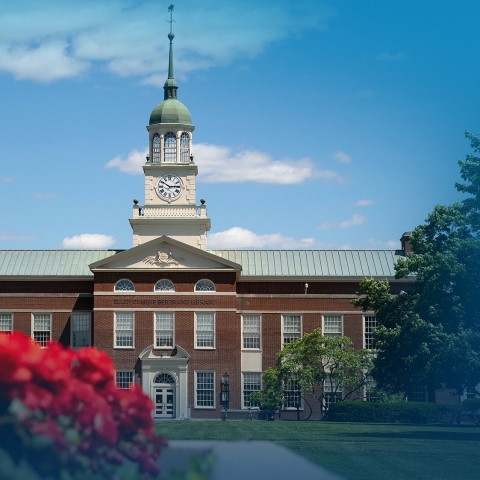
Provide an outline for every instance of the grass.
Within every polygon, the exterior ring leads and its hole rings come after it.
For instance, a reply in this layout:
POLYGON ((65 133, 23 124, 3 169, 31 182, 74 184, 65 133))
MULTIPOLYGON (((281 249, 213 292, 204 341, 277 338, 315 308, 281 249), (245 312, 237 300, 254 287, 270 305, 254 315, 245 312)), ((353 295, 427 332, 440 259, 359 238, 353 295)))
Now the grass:
POLYGON ((388 478, 399 480, 431 479, 440 480, 448 480, 460 478, 463 480, 478 479, 480 470, 480 428, 463 426, 442 426, 367 424, 317 422, 291 422, 201 421, 194 420, 157 423, 157 432, 172 440, 184 439, 225 440, 260 440, 271 441, 284 446, 312 461, 349 480, 382 480, 388 478))

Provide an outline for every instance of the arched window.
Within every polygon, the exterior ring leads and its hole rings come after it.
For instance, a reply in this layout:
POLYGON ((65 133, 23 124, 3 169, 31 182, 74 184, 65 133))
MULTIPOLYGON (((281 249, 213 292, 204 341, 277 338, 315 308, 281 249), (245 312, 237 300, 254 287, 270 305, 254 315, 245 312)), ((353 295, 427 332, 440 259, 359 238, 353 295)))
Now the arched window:
POLYGON ((155 163, 160 163, 160 136, 156 133, 153 137, 152 146, 152 157, 153 155, 152 162, 155 163))
POLYGON ((174 378, 169 374, 165 373, 161 373, 155 376, 153 383, 160 384, 174 384, 175 382, 174 378))
POLYGON ((176 163, 176 151, 177 153, 176 137, 175 133, 171 132, 167 132, 164 137, 164 162, 172 163, 176 163))
POLYGON ((189 161, 189 142, 190 140, 189 135, 186 131, 181 134, 180 141, 180 162, 183 163, 188 163, 189 161))
POLYGON ((158 281, 155 285, 154 291, 157 292, 173 292, 175 291, 175 287, 172 281, 171 281, 167 279, 163 279, 158 281))
POLYGON ((118 292, 125 291, 135 291, 134 285, 133 282, 127 279, 120 279, 115 285, 115 286, 114 290, 118 292))
POLYGON ((205 279, 201 279, 203 280, 198 281, 195 286, 195 291, 198 292, 215 292, 215 285, 211 280, 205 279))

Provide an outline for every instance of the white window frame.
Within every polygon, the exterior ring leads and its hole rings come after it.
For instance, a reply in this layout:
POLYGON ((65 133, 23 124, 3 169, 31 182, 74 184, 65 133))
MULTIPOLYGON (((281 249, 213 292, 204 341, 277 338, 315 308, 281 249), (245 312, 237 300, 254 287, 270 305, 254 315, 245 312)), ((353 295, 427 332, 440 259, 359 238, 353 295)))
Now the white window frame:
POLYGON ((324 396, 323 400, 325 412, 326 410, 327 412, 331 404, 336 403, 342 401, 343 395, 343 388, 339 379, 334 378, 326 377, 323 383, 323 392, 324 396), (327 400, 328 397, 325 395, 329 393, 333 395, 327 400), (331 400, 334 399, 334 401, 331 400))
POLYGON ((113 345, 115 349, 134 349, 135 347, 135 312, 129 311, 118 311, 114 312, 114 318, 113 341, 113 345), (133 318, 132 327, 132 345, 130 346, 117 346, 117 315, 121 315, 124 314, 131 314, 133 318))
POLYGON ((194 292, 204 294, 211 294, 216 293, 216 287, 215 283, 211 280, 206 278, 201 278, 203 279, 198 280, 195 285, 194 288, 194 292), (197 290, 197 287, 200 282, 208 282, 213 286, 213 290, 197 290))
POLYGON ((195 312, 195 320, 194 345, 194 349, 203 350, 212 350, 216 349, 216 312, 208 311, 195 312), (213 346, 198 346, 197 330, 198 322, 198 316, 201 315, 207 315, 205 314, 213 315, 213 346))
POLYGON ((175 291, 176 291, 174 282, 169 279, 166 278, 162 278, 155 283, 153 291, 157 293, 162 294, 175 293, 175 291), (157 290, 157 285, 161 282, 167 282, 173 286, 173 289, 171 290, 157 290))
MULTIPOLYGON (((159 311, 153 313, 154 319, 154 341, 153 345, 155 350, 172 350, 175 346, 175 312, 169 312, 159 311), (172 346, 157 346, 157 315, 172 315, 172 346)), ((169 330, 158 330, 166 332, 169 330)))
POLYGON ((285 335, 288 334, 299 333, 297 332, 285 332, 285 318, 288 317, 300 317, 300 328, 299 337, 297 338, 302 338, 303 334, 303 315, 299 313, 289 313, 287 314, 282 314, 281 317, 281 345, 282 349, 285 344, 285 343, 289 343, 294 339, 292 339, 288 342, 285 342, 285 335))
POLYGON ((373 345, 373 333, 378 327, 378 325, 375 314, 366 314, 364 315, 363 316, 363 348, 366 349, 370 350, 374 350, 373 345), (368 332, 369 336, 370 334, 372 339, 369 343, 373 346, 367 346, 367 324, 366 326, 367 319, 372 319, 373 317, 375 324, 371 332, 368 332))
POLYGON ((118 294, 127 293, 125 294, 130 294, 134 292, 135 292, 135 286, 134 282, 127 278, 122 278, 115 282, 114 288, 114 292, 115 292, 118 294), (133 290, 117 290, 117 286, 121 281, 126 281, 131 283, 133 287, 133 290))
MULTIPOLYGON (((47 348, 47 346, 35 341, 35 331, 37 331, 34 329, 35 323, 35 316, 38 315, 49 316, 50 324, 50 329, 48 330, 49 334, 49 341, 52 341, 52 313, 50 312, 33 312, 31 315, 31 337, 37 344, 41 345, 42 348, 47 348)), ((37 330, 38 331, 48 331, 46 330, 37 330)))
MULTIPOLYGON (((10 329, 8 330, 4 329, 0 330, 0 334, 12 334, 14 329, 14 314, 11 312, 0 312, 0 317, 5 316, 9 316, 10 318, 10 329)), ((3 320, 9 321, 8 320, 7 318, 4 319, 0 318, 0 322, 3 320)))
MULTIPOLYGON (((242 320, 241 327, 242 325, 241 346, 241 350, 254 351, 261 351, 262 347, 262 316, 259 314, 252 315, 242 315, 242 320), (258 318, 258 347, 245 347, 245 335, 249 333, 253 334, 257 332, 245 332, 245 318, 258 318)), ((256 338, 252 336, 251 338, 256 338)))
POLYGON ((118 373, 131 373, 132 377, 132 381, 131 384, 135 385, 135 370, 129 369, 120 369, 115 371, 115 384, 118 389, 129 389, 129 387, 123 387, 119 386, 117 376, 118 373))
MULTIPOLYGON (((302 395, 302 391, 300 387, 296 381, 288 382, 289 383, 293 383, 293 382, 297 383, 298 387, 297 393, 298 392, 299 392, 300 398, 300 411, 304 411, 304 400, 302 395)), ((282 400, 282 410, 287 411, 297 411, 297 408, 294 406, 287 406, 282 400)), ((294 391, 292 390, 286 390, 285 387, 285 383, 282 387, 282 394, 284 398, 285 396, 285 392, 288 391, 294 391)))
MULTIPOLYGON (((242 372, 241 396, 242 402, 242 409, 247 409, 250 407, 249 406, 245 404, 245 375, 258 375, 259 377, 259 390, 251 390, 250 393, 256 391, 261 391, 262 389, 262 372, 242 372)), ((259 407, 257 406, 253 406, 249 408, 252 409, 259 409, 259 407)))
POLYGON ((71 348, 75 350, 83 347, 75 347, 73 344, 73 339, 74 327, 73 329, 74 318, 72 318, 76 315, 88 315, 89 327, 90 338, 89 345, 84 347, 91 347, 92 345, 92 316, 91 312, 87 311, 76 311, 71 313, 70 318, 70 344, 71 348))
POLYGON ((344 317, 345 316, 336 314, 332 313, 334 314, 322 315, 322 335, 329 338, 333 338, 344 335, 344 317), (325 331, 325 321, 326 317, 339 317, 340 319, 341 325, 341 329, 340 333, 337 333, 332 336, 331 332, 326 332, 325 331), (330 335, 326 334, 330 333, 330 335))
POLYGON ((195 400, 194 404, 196 409, 201 409, 212 410, 216 409, 216 372, 212 370, 199 370, 194 372, 195 373, 194 378, 195 383, 194 390, 195 400), (212 373, 213 375, 213 405, 211 406, 198 405, 198 393, 197 388, 198 374, 201 373, 212 373))

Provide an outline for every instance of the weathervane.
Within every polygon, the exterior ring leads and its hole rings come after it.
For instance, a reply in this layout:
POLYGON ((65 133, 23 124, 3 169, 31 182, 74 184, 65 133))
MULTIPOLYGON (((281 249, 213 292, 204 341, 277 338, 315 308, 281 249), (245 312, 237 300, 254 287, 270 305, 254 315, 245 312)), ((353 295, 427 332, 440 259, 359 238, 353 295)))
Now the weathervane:
POLYGON ((170 33, 172 33, 172 25, 175 20, 173 20, 173 14, 174 6, 172 3, 168 8, 168 10, 170 14, 170 20, 167 20, 167 23, 170 23, 170 33))

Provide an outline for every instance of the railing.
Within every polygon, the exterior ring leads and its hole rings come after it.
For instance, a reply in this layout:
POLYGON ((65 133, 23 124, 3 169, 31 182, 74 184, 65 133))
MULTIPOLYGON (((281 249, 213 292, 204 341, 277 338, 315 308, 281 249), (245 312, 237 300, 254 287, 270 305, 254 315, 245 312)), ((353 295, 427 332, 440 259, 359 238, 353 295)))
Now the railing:
POLYGON ((142 217, 153 218, 206 218, 207 214, 205 205, 197 206, 194 205, 190 206, 175 206, 171 205, 159 206, 147 206, 133 205, 133 217, 136 218, 142 217))

